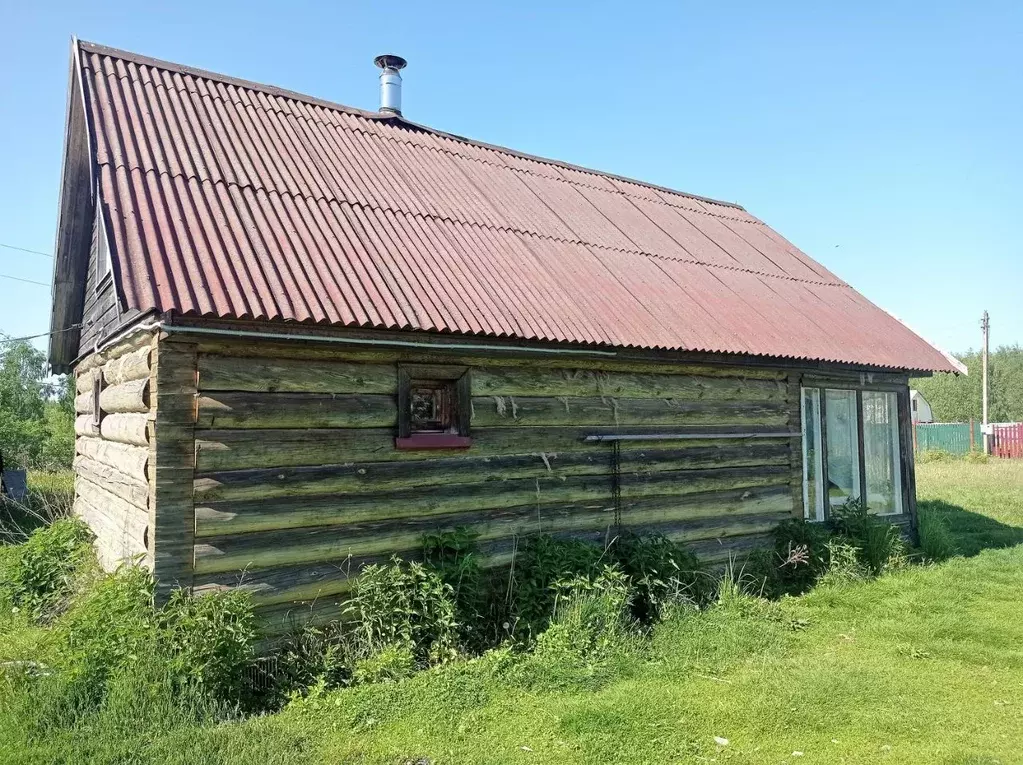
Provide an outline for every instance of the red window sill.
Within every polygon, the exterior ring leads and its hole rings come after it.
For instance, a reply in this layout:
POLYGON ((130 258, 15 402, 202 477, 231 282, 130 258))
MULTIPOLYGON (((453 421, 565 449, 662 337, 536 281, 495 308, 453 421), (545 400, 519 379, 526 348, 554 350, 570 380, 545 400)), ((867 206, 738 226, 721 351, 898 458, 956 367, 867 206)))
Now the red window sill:
POLYGON ((473 438, 445 433, 418 433, 404 438, 400 437, 395 439, 395 447, 400 450, 443 449, 467 449, 473 444, 473 438))

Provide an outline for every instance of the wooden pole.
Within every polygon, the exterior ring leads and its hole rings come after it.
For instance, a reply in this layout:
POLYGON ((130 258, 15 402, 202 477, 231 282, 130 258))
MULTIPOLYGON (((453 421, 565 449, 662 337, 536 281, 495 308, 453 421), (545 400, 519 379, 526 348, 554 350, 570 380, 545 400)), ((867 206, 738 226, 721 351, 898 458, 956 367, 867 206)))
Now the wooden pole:
POLYGON ((975 451, 976 447, 975 430, 975 421, 971 416, 969 426, 969 448, 971 452, 975 451))
POLYGON ((988 410, 988 368, 989 346, 989 330, 990 326, 988 313, 985 309, 981 323, 983 334, 982 361, 982 414, 983 448, 985 455, 990 453, 988 410))

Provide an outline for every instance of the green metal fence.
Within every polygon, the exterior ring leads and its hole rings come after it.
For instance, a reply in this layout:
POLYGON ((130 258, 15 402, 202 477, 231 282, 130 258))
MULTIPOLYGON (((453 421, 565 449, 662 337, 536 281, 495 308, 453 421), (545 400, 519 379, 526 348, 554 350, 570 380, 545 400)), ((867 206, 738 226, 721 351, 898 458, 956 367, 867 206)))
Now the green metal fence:
POLYGON ((956 454, 967 454, 975 442, 979 448, 981 436, 980 424, 962 423, 934 423, 932 424, 915 424, 915 439, 916 451, 941 450, 956 454), (971 439, 971 428, 973 432, 971 439))

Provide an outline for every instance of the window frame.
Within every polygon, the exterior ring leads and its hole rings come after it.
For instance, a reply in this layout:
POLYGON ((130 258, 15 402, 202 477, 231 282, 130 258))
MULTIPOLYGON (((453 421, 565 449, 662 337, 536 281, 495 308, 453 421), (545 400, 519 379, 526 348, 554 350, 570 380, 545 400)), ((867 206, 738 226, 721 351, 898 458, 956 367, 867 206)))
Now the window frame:
POLYGON ((398 366, 398 431, 395 443, 396 449, 467 449, 473 444, 470 433, 471 415, 471 380, 469 368, 464 366, 442 365, 402 364, 398 366), (453 384, 454 392, 453 404, 455 409, 453 432, 414 431, 412 423, 411 410, 411 393, 416 384, 447 382, 453 384))
POLYGON ((814 488, 807 484, 806 446, 805 407, 805 397, 810 389, 819 391, 818 415, 819 419, 818 428, 821 445, 817 468, 824 488, 823 511, 823 522, 828 521, 831 515, 831 506, 828 488, 830 482, 827 461, 827 390, 853 391, 856 395, 858 480, 859 498, 869 504, 865 450, 863 400, 864 392, 893 394, 895 398, 896 429, 898 454, 894 456, 899 475, 899 502, 902 512, 878 514, 880 518, 897 518, 915 515, 915 483, 913 479, 912 456, 909 432, 906 422, 910 416, 911 405, 908 385, 878 383, 872 384, 861 384, 831 379, 804 379, 800 385, 800 417, 802 473, 803 486, 801 492, 803 500, 801 518, 811 522, 822 522, 816 518, 816 513, 810 514, 809 497, 815 494, 814 488))

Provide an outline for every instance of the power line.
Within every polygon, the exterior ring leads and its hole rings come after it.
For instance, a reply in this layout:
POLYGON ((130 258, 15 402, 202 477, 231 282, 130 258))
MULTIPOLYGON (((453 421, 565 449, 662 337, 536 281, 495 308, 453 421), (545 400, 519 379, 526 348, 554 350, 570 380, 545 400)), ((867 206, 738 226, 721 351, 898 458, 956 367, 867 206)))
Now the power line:
POLYGON ((53 258, 52 254, 36 250, 21 247, 2 243, 0 243, 0 247, 2 247, 31 254, 39 255, 44 257, 53 258))
POLYGON ((13 280, 37 285, 47 287, 52 286, 48 283, 4 274, 0 274, 0 278, 4 278, 13 280))
POLYGON ((15 338, 6 338, 0 337, 0 344, 7 343, 16 343, 36 339, 74 330, 79 328, 83 325, 79 323, 80 324, 74 324, 66 328, 49 332, 42 333, 34 335, 15 338))

